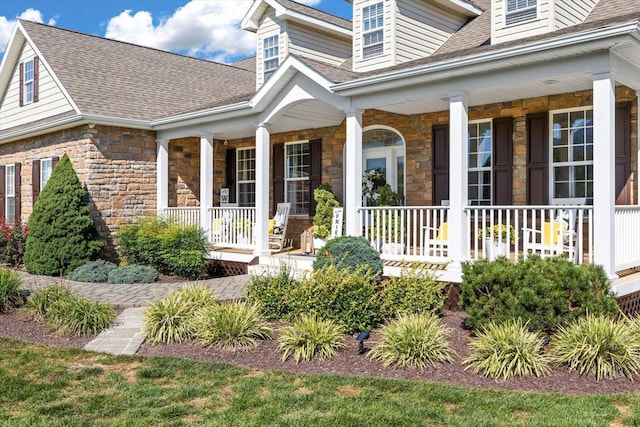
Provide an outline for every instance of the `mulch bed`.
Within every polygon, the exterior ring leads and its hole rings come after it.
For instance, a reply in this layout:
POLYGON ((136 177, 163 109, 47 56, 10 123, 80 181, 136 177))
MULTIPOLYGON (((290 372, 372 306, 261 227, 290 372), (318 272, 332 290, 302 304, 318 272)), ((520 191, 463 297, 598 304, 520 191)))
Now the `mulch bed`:
MULTIPOLYGON (((607 394, 640 391, 640 377, 633 382, 625 378, 596 381, 593 376, 583 376, 560 369, 553 370, 550 374, 542 378, 521 378, 505 380, 492 380, 464 369, 460 361, 468 355, 469 332, 460 327, 466 314, 459 311, 446 311, 442 322, 451 329, 450 345, 457 353, 452 364, 441 364, 424 370, 384 368, 380 363, 358 354, 358 344, 355 338, 347 338, 346 342, 348 347, 336 357, 330 360, 295 363, 292 359, 282 363, 280 352, 275 341, 262 342, 254 349, 247 351, 230 351, 205 348, 195 343, 186 343, 163 345, 143 344, 137 354, 147 356, 173 356, 211 362, 223 362, 241 366, 256 370, 275 370, 315 374, 339 374, 412 380, 434 382, 488 389, 504 389, 525 391, 554 392, 569 394, 607 394)), ((22 339, 28 341, 57 346, 81 348, 94 337, 79 338, 63 337, 51 332, 46 326, 32 321, 26 321, 16 312, 0 314, 0 336, 22 339)), ((377 333, 373 331, 369 340, 365 342, 367 347, 372 347, 376 343, 377 333)))

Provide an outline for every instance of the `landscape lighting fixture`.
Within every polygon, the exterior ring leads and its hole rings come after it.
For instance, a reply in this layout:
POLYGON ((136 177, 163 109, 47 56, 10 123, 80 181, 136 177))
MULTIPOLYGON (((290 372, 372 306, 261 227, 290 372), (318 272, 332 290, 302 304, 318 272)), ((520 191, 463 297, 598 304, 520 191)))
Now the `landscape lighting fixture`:
POLYGON ((364 348, 364 340, 366 340, 370 337, 370 333, 368 332, 360 332, 356 339, 358 340, 359 344, 359 346, 358 351, 360 355, 364 354, 367 349, 364 348))

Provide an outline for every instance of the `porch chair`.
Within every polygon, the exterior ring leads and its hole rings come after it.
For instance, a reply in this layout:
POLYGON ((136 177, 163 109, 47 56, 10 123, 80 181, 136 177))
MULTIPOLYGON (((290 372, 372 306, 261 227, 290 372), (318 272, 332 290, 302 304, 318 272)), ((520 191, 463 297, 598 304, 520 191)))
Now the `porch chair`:
POLYGON ((425 247, 427 256, 447 256, 448 248, 448 222, 443 222, 437 227, 424 227, 425 231, 425 247))
POLYGON ((277 203, 276 212, 273 218, 269 220, 269 248, 278 252, 284 250, 286 234, 290 210, 290 203, 277 203))
MULTIPOLYGON (((522 228, 523 234, 524 250, 525 256, 531 253, 546 257, 558 256, 566 254, 569 260, 577 263, 579 254, 578 236, 577 231, 579 228, 577 223, 579 216, 572 212, 565 211, 564 209, 556 209, 554 219, 542 222, 542 229, 522 228)), ((573 198, 571 199, 557 199, 552 202, 552 205, 579 206, 586 204, 586 198, 573 198)))

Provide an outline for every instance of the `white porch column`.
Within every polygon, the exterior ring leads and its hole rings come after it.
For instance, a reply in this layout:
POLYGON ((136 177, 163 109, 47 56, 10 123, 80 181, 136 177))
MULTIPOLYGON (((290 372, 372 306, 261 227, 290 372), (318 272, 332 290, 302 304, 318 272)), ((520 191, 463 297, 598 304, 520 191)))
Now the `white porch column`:
MULTIPOLYGON (((636 204, 640 206, 640 179, 636 179, 637 189, 636 204)), ((640 132, 636 131, 637 137, 637 145, 638 149, 637 154, 638 155, 637 159, 640 159, 640 132)), ((637 108, 637 119, 636 123, 640 126, 640 108, 637 108)), ((640 106, 640 91, 637 91, 636 94, 638 106, 640 106)))
POLYGON ((270 144, 270 125, 266 123, 260 123, 256 129, 256 136, 255 140, 256 150, 256 178, 255 190, 256 224, 255 231, 256 245, 254 253, 257 256, 269 254, 268 235, 269 205, 269 174, 270 156, 269 152, 270 144))
POLYGON ((613 76, 609 72, 593 75, 593 136, 594 142, 593 153, 594 163, 593 168, 594 232, 594 260, 596 264, 602 265, 609 278, 613 279, 617 277, 615 273, 615 157, 615 82, 613 76))
POLYGON ((346 135, 345 172, 345 179, 344 198, 345 210, 344 214, 345 222, 345 230, 347 236, 358 236, 362 235, 360 223, 360 215, 357 209, 361 207, 362 201, 362 110, 347 111, 346 118, 346 135))
POLYGON ((200 135, 200 221, 201 227, 204 231, 206 236, 209 237, 210 227, 210 217, 209 210, 213 205, 213 133, 204 133, 200 135))
POLYGON ((156 162, 157 168, 156 190, 157 208, 157 213, 161 215, 168 206, 168 176, 169 172, 168 161, 168 148, 169 140, 165 139, 156 140, 157 146, 157 158, 156 162))
POLYGON ((449 240, 448 247, 448 257, 452 262, 448 269, 454 271, 460 271, 461 267, 460 262, 467 258, 467 246, 469 238, 467 228, 466 217, 463 211, 463 206, 467 204, 468 196, 468 101, 466 93, 456 93, 450 96, 450 132, 449 193, 448 236, 449 240))

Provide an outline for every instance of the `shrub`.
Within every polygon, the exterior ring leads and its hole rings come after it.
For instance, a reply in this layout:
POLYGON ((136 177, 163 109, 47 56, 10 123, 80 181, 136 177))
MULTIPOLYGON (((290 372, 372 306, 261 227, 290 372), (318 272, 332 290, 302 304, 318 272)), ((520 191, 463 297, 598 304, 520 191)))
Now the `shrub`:
POLYGON ((109 274, 112 271, 118 269, 117 265, 111 262, 103 260, 97 260, 95 261, 91 261, 73 270, 69 275, 69 279, 75 281, 96 283, 99 282, 107 282, 109 274))
POLYGON ((544 338, 540 333, 529 331, 528 326, 518 318, 500 324, 492 322, 484 326, 471 343, 471 355, 462 362, 472 367, 476 373, 483 372, 485 376, 497 379, 501 377, 505 379, 515 376, 527 376, 534 375, 538 377, 548 373, 549 357, 543 352, 544 338))
POLYGON ((6 264, 12 267, 16 267, 22 264, 26 247, 27 226, 18 221, 12 224, 5 223, 3 219, 0 219, 0 263, 6 264))
POLYGON ((403 368, 411 366, 423 369, 428 365, 435 366, 437 362, 452 362, 452 351, 448 347, 446 339, 449 332, 446 328, 442 327, 437 316, 432 314, 421 313, 423 314, 403 314, 383 327, 380 332, 382 339, 369 353, 369 358, 383 362, 383 366, 393 365, 399 368, 403 368))
POLYGON ((361 265, 353 271, 347 270, 341 270, 332 263, 304 277, 291 291, 289 297, 293 316, 298 316, 304 313, 316 314, 319 318, 333 321, 342 326, 347 334, 357 331, 367 331, 378 325, 381 319, 379 298, 372 283, 372 273, 365 265, 361 265))
POLYGON ((380 293, 382 315, 385 317, 394 317, 398 314, 418 313, 422 312, 435 313, 439 313, 443 306, 446 298, 445 291, 446 284, 443 282, 438 282, 433 274, 427 269, 423 268, 416 264, 408 268, 403 268, 400 277, 392 277, 382 282, 380 293))
POLYGON ((359 266, 364 265, 368 267, 372 273, 371 280, 377 282, 380 278, 383 272, 383 266, 379 253, 369 244, 365 238, 361 237, 344 236, 329 240, 325 246, 321 248, 313 264, 314 270, 319 270, 330 264, 334 264, 341 270, 346 269, 352 272, 356 270, 359 266))
POLYGON ((113 308, 107 303, 94 301, 90 299, 77 296, 73 294, 69 294, 58 298, 51 303, 47 310, 45 320, 57 329, 61 333, 79 336, 97 334, 112 325, 116 318, 116 314, 113 308))
POLYGON ((475 329, 480 329, 485 325, 493 321, 500 323, 512 318, 520 318, 528 325, 530 330, 551 333, 560 325, 569 322, 584 315, 588 312, 595 315, 604 314, 615 314, 618 310, 609 282, 602 268, 594 265, 575 265, 566 259, 560 257, 543 259, 538 256, 530 256, 515 263, 503 258, 492 261, 483 260, 463 264, 463 281, 461 287, 460 306, 469 316, 466 320, 466 326, 475 329))
POLYGON ((9 269, 0 267, 0 312, 5 312, 13 309, 22 303, 21 286, 21 280, 17 272, 9 269))
POLYGON ((330 235, 332 225, 333 213, 333 208, 340 206, 339 202, 336 198, 329 184, 324 184, 314 190, 314 198, 316 202, 316 210, 313 221, 313 237, 325 239, 330 235))
POLYGON ((51 305, 58 300, 63 299, 70 298, 72 295, 71 289, 66 286, 60 285, 54 285, 50 286, 44 287, 33 292, 26 302, 25 308, 36 318, 44 320, 46 319, 51 305))
POLYGON ((90 215, 90 210, 87 200, 87 194, 77 176, 66 153, 55 167, 45 187, 39 196, 28 221, 28 233, 24 258, 25 269, 31 274, 60 275, 72 270, 88 262, 101 250, 102 244, 97 241, 98 235, 96 227, 90 215))
POLYGON ((153 267, 138 265, 129 265, 124 267, 112 270, 108 274, 108 283, 113 284, 122 284, 145 283, 151 283, 157 280, 158 276, 157 272, 153 267))
POLYGON ((319 319, 316 315, 312 314, 308 315, 304 314, 290 326, 286 326, 281 329, 281 335, 279 339, 279 349, 283 352, 282 359, 284 362, 292 355, 297 363, 301 360, 306 361, 310 361, 316 356, 321 360, 335 356, 338 351, 346 347, 343 341, 343 332, 341 327, 332 321, 319 319))
POLYGON ((119 256, 129 264, 151 265, 162 273, 171 274, 190 279, 197 279, 202 273, 206 264, 209 248, 202 229, 198 226, 182 226, 166 219, 159 217, 148 217, 140 220, 135 224, 124 227, 117 233, 118 250, 119 256))
POLYGON ((291 273, 291 269, 287 264, 283 263, 276 275, 265 273, 258 275, 252 275, 250 283, 247 290, 247 300, 250 302, 256 302, 260 304, 265 318, 271 320, 278 320, 286 318, 292 310, 289 300, 290 295, 297 286, 299 282, 292 277, 291 273))
POLYGON ((619 373, 631 379, 640 371, 640 339, 633 327, 626 321, 615 322, 611 317, 601 315, 597 316, 590 314, 578 319, 566 326, 560 327, 556 334, 552 337, 551 346, 551 356, 554 361, 561 364, 567 365, 570 371, 578 371, 581 375, 590 373, 594 373, 597 380, 604 378, 615 378, 619 373))
POLYGON ((197 329, 196 334, 201 344, 207 346, 225 349, 245 349, 257 346, 257 339, 272 339, 273 331, 263 321, 259 305, 254 303, 238 302, 233 302, 210 307, 205 307, 197 312, 197 329))
POLYGON ((201 309, 215 305, 215 295, 204 286, 187 286, 172 292, 156 302, 149 305, 145 310, 145 330, 149 341, 155 343, 162 343, 181 342, 193 337, 196 327, 195 312, 201 309))

